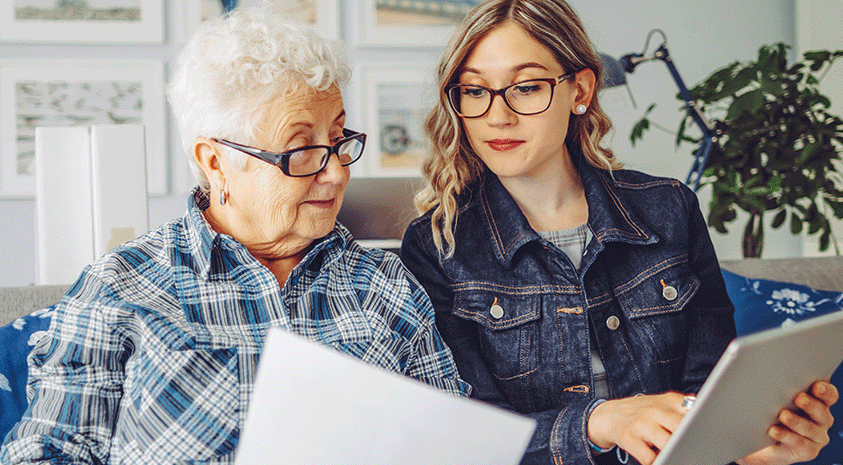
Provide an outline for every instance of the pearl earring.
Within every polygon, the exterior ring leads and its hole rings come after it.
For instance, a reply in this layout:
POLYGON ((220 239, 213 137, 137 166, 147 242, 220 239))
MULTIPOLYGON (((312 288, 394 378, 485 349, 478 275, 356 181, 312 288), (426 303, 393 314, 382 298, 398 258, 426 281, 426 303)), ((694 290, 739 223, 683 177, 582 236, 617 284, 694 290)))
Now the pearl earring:
POLYGON ((221 206, 223 206, 226 204, 227 200, 227 191, 224 189, 220 191, 220 196, 219 198, 221 206))
POLYGON ((587 107, 583 104, 578 104, 575 109, 575 113, 578 115, 582 115, 587 111, 587 107))

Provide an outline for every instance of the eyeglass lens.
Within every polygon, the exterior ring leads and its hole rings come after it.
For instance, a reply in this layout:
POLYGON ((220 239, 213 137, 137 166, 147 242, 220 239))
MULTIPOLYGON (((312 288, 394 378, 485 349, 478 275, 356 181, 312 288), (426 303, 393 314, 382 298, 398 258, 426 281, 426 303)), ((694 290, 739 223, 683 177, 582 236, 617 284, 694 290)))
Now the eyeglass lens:
MULTIPOLYGON (((315 147, 290 153, 287 169, 292 176, 305 176, 317 173, 327 166, 328 160, 333 151, 325 147, 315 147)), ((340 162, 344 167, 358 160, 362 154, 363 142, 357 138, 353 138, 343 142, 336 150, 340 162)))
MULTIPOLYGON (((511 85, 503 89, 503 97, 507 105, 515 112, 524 115, 529 115, 543 112, 549 107, 552 97, 553 87, 548 81, 540 80, 528 80, 511 85)), ((449 88, 449 99, 454 109, 462 117, 479 117, 486 113, 491 106, 494 94, 492 90, 479 86, 463 84, 449 88)))

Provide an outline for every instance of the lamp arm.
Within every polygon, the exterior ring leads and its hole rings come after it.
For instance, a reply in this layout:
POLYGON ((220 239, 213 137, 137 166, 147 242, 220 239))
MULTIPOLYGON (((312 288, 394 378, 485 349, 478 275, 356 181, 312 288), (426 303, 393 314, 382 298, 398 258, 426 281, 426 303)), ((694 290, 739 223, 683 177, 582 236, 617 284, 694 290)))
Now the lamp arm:
POLYGON ((686 184, 690 184, 694 177, 693 191, 698 189, 702 173, 706 165, 710 151, 713 145, 717 140, 719 135, 719 131, 715 131, 706 120, 696 105, 693 97, 687 88, 670 56, 670 55, 665 43, 658 47, 653 56, 665 63, 679 90, 680 95, 683 100, 691 118, 699 127, 702 133, 700 145, 695 152, 695 159, 691 169, 686 180, 686 184))

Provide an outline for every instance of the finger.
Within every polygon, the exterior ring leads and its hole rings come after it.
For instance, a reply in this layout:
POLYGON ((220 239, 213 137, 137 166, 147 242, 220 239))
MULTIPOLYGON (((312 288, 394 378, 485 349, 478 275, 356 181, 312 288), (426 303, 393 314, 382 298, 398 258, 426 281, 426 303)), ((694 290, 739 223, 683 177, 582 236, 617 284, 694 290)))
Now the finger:
MULTIPOLYGON (((650 438, 651 434, 648 427, 644 424, 639 424, 633 429, 625 431, 620 437, 618 442, 617 447, 624 451, 637 460, 642 465, 646 465, 650 464, 655 460, 656 452, 652 448, 650 438)), ((665 431, 661 428, 657 428, 663 431, 665 431)))
POLYGON ((626 451, 643 465, 654 461, 657 452, 664 448, 672 433, 657 423, 641 423, 632 431, 627 432, 620 440, 618 446, 622 449, 626 451))
POLYGON ((685 406, 684 402, 686 398, 693 398, 696 396, 690 393, 688 395, 676 392, 671 392, 669 396, 664 398, 664 400, 667 404, 669 410, 678 414, 680 419, 686 414, 689 409, 690 408, 685 406))
POLYGON ((650 448, 659 451, 664 448, 673 431, 665 429, 662 425, 656 424, 649 424, 644 430, 640 432, 642 441, 650 448))
POLYGON ((670 433, 675 431, 682 419, 688 411, 687 407, 683 407, 683 401, 686 396, 680 393, 672 392, 664 395, 658 404, 653 406, 654 410, 653 420, 660 425, 670 433))
POLYGON ((780 426, 772 426, 768 431, 769 436, 779 443, 770 448, 777 450, 775 455, 787 457, 789 463, 800 462, 811 460, 816 457, 823 446, 807 438, 780 426))
POLYGON ((821 400, 804 392, 797 395, 794 399, 794 405, 803 411, 811 421, 822 427, 829 428, 833 425, 834 419, 827 404, 821 400))
POLYGON ((626 448, 621 449, 626 452, 642 465, 652 465, 656 457, 656 452, 641 442, 626 448))
MULTIPOLYGON (((827 428, 820 425, 789 410, 785 409, 780 412, 778 417, 782 425, 778 426, 779 430, 783 426, 790 430, 788 432, 812 442, 819 444, 823 446, 828 443, 829 439, 827 432, 827 428)), ((790 438, 792 443, 795 439, 790 438)))
POLYGON ((830 383, 825 381, 817 381, 812 386, 810 390, 813 395, 824 403, 829 407, 834 404, 839 400, 839 393, 837 387, 830 383))

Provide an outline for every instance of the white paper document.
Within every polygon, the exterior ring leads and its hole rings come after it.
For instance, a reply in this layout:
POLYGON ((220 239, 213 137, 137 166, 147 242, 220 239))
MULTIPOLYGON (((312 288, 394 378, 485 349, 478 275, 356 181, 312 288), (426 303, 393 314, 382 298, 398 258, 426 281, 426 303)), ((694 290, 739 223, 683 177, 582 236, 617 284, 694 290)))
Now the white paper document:
POLYGON ((268 333, 257 374, 255 389, 237 449, 236 464, 335 465, 490 464, 505 465, 519 462, 535 428, 535 421, 476 401, 445 393, 418 381, 372 366, 332 348, 321 345, 279 328, 272 328, 268 333))

